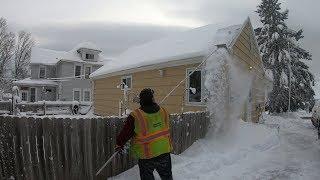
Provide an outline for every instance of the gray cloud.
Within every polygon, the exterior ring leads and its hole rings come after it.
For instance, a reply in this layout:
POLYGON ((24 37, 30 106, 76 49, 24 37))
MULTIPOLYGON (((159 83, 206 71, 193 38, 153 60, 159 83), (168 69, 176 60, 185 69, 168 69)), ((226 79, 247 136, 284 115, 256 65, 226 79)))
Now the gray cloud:
MULTIPOLYGON (((25 28, 33 33, 33 35, 37 38, 39 46, 52 49, 63 50, 71 49, 74 45, 82 41, 93 41, 103 49, 107 55, 113 56, 134 45, 165 36, 169 34, 179 32, 187 28, 179 27, 173 23, 180 20, 184 23, 189 22, 196 22, 203 25, 211 23, 219 23, 223 22, 234 23, 238 23, 248 16, 252 18, 254 26, 259 24, 257 15, 254 12, 261 0, 227 0, 223 1, 213 0, 185 0, 181 1, 175 0, 142 0, 136 1, 132 0, 114 1, 93 0, 91 1, 71 0, 58 0, 54 1, 46 0, 33 0, 31 4, 30 1, 12 0, 5 2, 0 8, 1 14, 8 18, 8 21, 22 26, 16 25, 16 27, 25 28), (122 20, 131 17, 125 17, 127 11, 132 10, 130 15, 138 14, 142 16, 139 12, 145 9, 149 14, 150 9, 156 7, 156 12, 154 24, 160 23, 158 25, 144 24, 131 24, 124 22, 117 24, 109 22, 111 16, 116 18, 113 22, 118 22, 117 17, 122 20), (170 21, 164 21, 157 19, 162 15, 168 19, 174 19, 169 27, 163 25, 170 21), (99 19, 101 22, 93 23, 93 19, 99 19), (106 22, 100 20, 106 18, 106 22)), ((302 43, 303 47, 309 50, 313 55, 313 61, 310 65, 314 72, 318 72, 320 67, 320 53, 318 50, 320 23, 315 23, 319 14, 318 8, 320 4, 319 0, 283 0, 283 7, 290 9, 289 25, 296 29, 303 28, 305 32, 305 38, 302 43)), ((154 14, 149 15, 152 19, 154 14)), ((139 17, 144 21, 144 17, 139 17)))
MULTIPOLYGON (((169 34, 176 33, 187 29, 183 27, 168 27, 151 25, 133 24, 112 24, 84 23, 82 24, 72 25, 56 24, 52 24, 44 26, 36 26, 29 29, 31 31, 37 42, 37 46, 45 48, 53 49, 58 50, 69 50, 77 44, 81 42, 88 41, 93 42, 103 49, 105 56, 115 56, 130 47, 139 44, 141 44, 148 41, 166 36, 169 34)), ((22 27, 16 26, 15 29, 24 28, 22 27)))

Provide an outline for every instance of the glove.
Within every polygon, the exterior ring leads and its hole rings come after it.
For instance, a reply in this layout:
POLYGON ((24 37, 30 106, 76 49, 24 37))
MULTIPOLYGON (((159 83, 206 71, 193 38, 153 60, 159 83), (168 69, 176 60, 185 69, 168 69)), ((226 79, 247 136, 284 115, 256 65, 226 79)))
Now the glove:
POLYGON ((119 153, 122 153, 124 150, 124 146, 122 146, 116 145, 115 147, 115 151, 119 153))

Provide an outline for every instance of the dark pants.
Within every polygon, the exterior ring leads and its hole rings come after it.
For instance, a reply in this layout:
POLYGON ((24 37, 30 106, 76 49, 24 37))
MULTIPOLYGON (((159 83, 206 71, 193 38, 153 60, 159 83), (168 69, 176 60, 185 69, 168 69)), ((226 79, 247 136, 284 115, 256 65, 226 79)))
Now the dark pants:
POLYGON ((172 173, 172 167, 170 153, 167 153, 151 159, 139 159, 138 163, 140 172, 140 176, 141 180, 154 180, 153 171, 156 170, 160 176, 162 180, 173 180, 172 173))

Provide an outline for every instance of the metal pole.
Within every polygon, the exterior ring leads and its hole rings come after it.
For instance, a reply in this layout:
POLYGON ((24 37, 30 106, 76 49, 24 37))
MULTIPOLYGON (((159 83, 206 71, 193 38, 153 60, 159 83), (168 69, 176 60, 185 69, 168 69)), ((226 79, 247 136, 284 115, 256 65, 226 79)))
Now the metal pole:
POLYGON ((118 153, 118 151, 116 151, 108 160, 99 170, 95 175, 98 176, 101 172, 111 161, 118 153))
POLYGON ((291 100, 290 102, 291 98, 291 64, 289 59, 289 77, 288 84, 289 82, 288 88, 289 86, 289 96, 288 94, 289 98, 287 99, 289 99, 288 104, 288 111, 290 114, 291 110, 291 100))
MULTIPOLYGON (((288 92, 289 90, 288 99, 289 99, 288 102, 288 115, 291 111, 291 100, 290 102, 291 98, 291 57, 289 57, 288 62, 288 69, 289 73, 288 82, 288 92)), ((289 41, 288 43, 288 51, 290 55, 290 50, 289 41)))

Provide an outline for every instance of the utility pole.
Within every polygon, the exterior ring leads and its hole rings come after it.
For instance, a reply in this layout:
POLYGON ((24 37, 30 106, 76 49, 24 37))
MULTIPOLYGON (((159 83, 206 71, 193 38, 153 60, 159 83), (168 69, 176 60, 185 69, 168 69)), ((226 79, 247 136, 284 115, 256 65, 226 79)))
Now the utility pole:
POLYGON ((289 75, 288 80, 288 115, 291 111, 291 100, 290 102, 291 98, 291 63, 290 48, 290 44, 289 44, 290 42, 288 41, 288 51, 289 55, 288 60, 288 69, 289 73, 288 77, 289 75))

